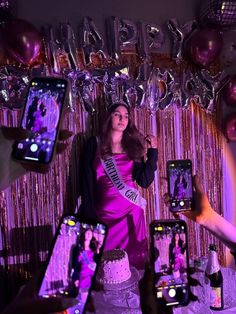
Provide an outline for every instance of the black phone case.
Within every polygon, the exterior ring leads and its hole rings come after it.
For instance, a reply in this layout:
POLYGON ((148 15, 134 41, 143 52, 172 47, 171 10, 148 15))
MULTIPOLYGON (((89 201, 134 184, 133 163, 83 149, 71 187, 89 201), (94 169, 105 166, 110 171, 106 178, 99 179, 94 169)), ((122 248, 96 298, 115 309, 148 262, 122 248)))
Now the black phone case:
MULTIPOLYGON (((38 284, 38 294, 40 289, 50 261, 50 259, 53 253, 57 239, 58 235, 59 235, 64 218, 70 217, 74 217, 76 220, 82 224, 94 225, 95 227, 98 223, 99 224, 103 225, 105 229, 105 235, 102 247, 100 248, 100 252, 96 258, 96 262, 97 266, 92 278, 91 286, 90 286, 88 295, 86 303, 84 306, 84 310, 80 314, 85 313, 86 305, 89 299, 91 291, 91 289, 94 284, 94 283, 96 276, 103 251, 107 235, 108 229, 107 225, 102 222, 97 220, 81 218, 81 217, 77 215, 72 213, 73 214, 67 213, 69 214, 63 214, 60 220, 60 222, 57 228, 57 230, 50 248, 47 260, 45 266, 44 270, 41 274, 38 284)), ((66 295, 62 295, 65 297, 70 297, 74 298, 78 295, 72 290, 66 295)))
MULTIPOLYGON (((154 239, 155 227, 156 227, 161 224, 161 225, 166 226, 171 226, 177 224, 179 224, 185 226, 186 244, 186 260, 187 266, 186 271, 187 269, 188 287, 188 298, 187 302, 177 305, 177 307, 186 306, 189 304, 190 298, 190 288, 189 281, 190 277, 189 272, 189 261, 188 242, 188 231, 186 222, 184 220, 176 219, 161 219, 159 220, 154 220, 150 223, 149 227, 150 237, 150 241, 151 259, 151 263, 153 271, 154 276, 155 276, 154 263, 154 239)), ((160 299, 156 299, 165 307, 166 306, 166 302, 165 302, 164 298, 160 299)), ((156 296, 156 293, 154 285, 153 286, 153 292, 156 296)))
MULTIPOLYGON (((178 159, 174 160, 168 160, 166 164, 167 181, 168 185, 168 192, 169 196, 171 195, 170 186, 169 166, 169 164, 176 163, 186 165, 184 164, 190 163, 191 165, 191 174, 192 178, 193 178, 192 171, 192 161, 188 159, 178 159)), ((184 212, 193 210, 194 202, 193 196, 192 196, 191 200, 192 206, 191 204, 191 208, 182 208, 184 209, 174 210, 170 203, 169 208, 169 210, 173 213, 184 212)), ((192 180, 192 192, 193 190, 193 179, 192 180)))
POLYGON ((20 124, 21 128, 23 122, 24 116, 26 112, 26 107, 29 95, 30 87, 31 89, 31 83, 34 81, 39 82, 46 81, 44 82, 59 81, 64 82, 66 85, 66 90, 64 96, 64 98, 60 112, 58 125, 57 126, 55 142, 51 156, 50 160, 47 162, 43 163, 39 161, 31 160, 27 160, 23 158, 19 158, 17 154, 18 148, 17 149, 18 141, 16 141, 13 145, 12 158, 17 161, 24 163, 31 164, 35 164, 39 165, 46 166, 51 163, 55 154, 56 148, 56 144, 58 140, 59 131, 61 126, 62 118, 65 108, 65 102, 68 97, 69 86, 69 82, 67 79, 58 77, 36 77, 31 79, 30 83, 28 88, 23 111, 20 124))

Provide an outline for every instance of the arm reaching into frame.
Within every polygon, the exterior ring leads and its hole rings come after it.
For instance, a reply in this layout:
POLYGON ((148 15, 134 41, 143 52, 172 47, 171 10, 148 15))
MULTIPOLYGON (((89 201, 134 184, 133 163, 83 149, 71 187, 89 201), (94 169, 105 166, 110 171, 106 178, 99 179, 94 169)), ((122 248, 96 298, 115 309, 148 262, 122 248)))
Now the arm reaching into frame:
MULTIPOLYGON (((2 126, 0 129, 0 191, 6 189, 13 182, 20 177, 25 174, 29 171, 35 171, 33 172, 43 173, 47 172, 50 168, 50 166, 43 167, 39 165, 33 165, 25 163, 24 164, 19 162, 14 161, 11 156, 12 152, 12 147, 15 140, 21 140, 27 138, 31 132, 21 128, 17 127, 8 127, 2 126)), ((56 150, 58 154, 62 153, 66 149, 68 145, 67 143, 61 142, 66 140, 73 135, 71 131, 65 130, 61 130, 59 134, 59 140, 56 150)))
MULTIPOLYGON (((236 226, 227 221, 227 220, 216 212, 211 206, 202 185, 201 185, 197 176, 194 176, 194 182, 193 180, 194 188, 194 209, 188 212, 182 213, 186 217, 198 223, 209 231, 228 247, 232 252, 236 252, 236 226)), ((181 214, 177 214, 177 216, 181 215, 181 214)))

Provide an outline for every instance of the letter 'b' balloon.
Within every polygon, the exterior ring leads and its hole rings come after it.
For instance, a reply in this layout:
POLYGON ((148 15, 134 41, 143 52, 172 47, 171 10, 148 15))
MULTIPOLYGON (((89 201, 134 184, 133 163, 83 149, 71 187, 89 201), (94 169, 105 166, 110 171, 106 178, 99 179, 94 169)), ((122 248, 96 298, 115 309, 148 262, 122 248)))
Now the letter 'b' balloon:
POLYGON ((35 61, 39 54, 41 46, 41 42, 42 38, 38 30, 30 23, 24 20, 18 19, 12 19, 6 23, 4 33, 6 48, 9 55, 17 61, 26 65, 30 65, 31 63, 35 61))
POLYGON ((216 60, 217 57, 219 57, 222 47, 223 43, 222 36, 220 32, 214 29, 202 29, 193 34, 193 35, 190 41, 190 55, 193 62, 198 65, 201 66, 205 67, 209 65, 216 60))

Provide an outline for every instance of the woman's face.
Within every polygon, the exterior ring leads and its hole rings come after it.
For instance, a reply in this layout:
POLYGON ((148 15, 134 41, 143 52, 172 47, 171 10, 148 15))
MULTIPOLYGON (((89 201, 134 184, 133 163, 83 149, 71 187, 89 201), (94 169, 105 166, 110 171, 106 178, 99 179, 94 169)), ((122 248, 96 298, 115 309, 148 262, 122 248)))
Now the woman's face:
POLYGON ((87 230, 85 233, 85 241, 91 240, 93 235, 92 231, 91 230, 87 230))
POLYGON ((175 242, 178 243, 179 239, 179 234, 177 232, 175 235, 175 242))
POLYGON ((118 131, 123 132, 126 128, 128 124, 129 120, 129 114, 127 108, 125 108, 125 107, 121 105, 117 107, 113 113, 112 111, 111 118, 111 126, 113 131, 118 131))

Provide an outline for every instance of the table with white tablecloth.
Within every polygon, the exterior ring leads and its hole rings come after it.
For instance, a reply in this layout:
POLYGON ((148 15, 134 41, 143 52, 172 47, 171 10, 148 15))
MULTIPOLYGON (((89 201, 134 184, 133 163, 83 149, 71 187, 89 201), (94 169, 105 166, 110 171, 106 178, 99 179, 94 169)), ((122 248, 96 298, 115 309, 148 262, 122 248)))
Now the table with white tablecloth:
MULTIPOLYGON (((116 290, 93 292, 94 303, 96 310, 95 314, 141 314, 139 295, 138 281, 128 288, 123 290, 116 290)), ((195 287, 191 287, 192 292, 197 296, 199 300, 195 302, 190 302, 188 306, 175 308, 173 309, 174 314, 206 314, 215 313, 215 311, 212 311, 209 306, 210 290, 209 284, 206 284, 205 279, 204 271, 198 271, 193 276, 202 284, 195 287)), ((224 309, 216 313, 228 314, 236 313, 236 270, 229 268, 222 268, 223 281, 224 309)), ((140 272, 140 277, 143 275, 140 272)))
MULTIPOLYGON (((205 279, 204 272, 199 272, 193 275, 198 280, 201 285, 196 286, 191 288, 192 292, 198 297, 199 301, 194 302, 190 302, 188 306, 180 308, 176 308, 174 311, 174 314, 204 314, 217 313, 215 311, 211 310, 209 305, 210 293, 210 288, 209 284, 206 284, 205 279)), ((222 313, 226 314, 228 313, 232 313, 236 314, 236 270, 229 268, 222 268, 223 282, 224 309, 217 312, 218 313, 222 313)))

